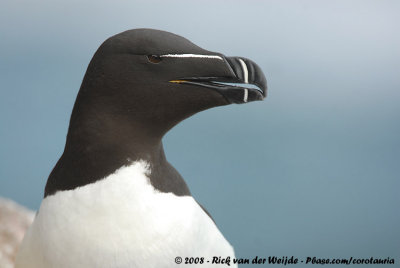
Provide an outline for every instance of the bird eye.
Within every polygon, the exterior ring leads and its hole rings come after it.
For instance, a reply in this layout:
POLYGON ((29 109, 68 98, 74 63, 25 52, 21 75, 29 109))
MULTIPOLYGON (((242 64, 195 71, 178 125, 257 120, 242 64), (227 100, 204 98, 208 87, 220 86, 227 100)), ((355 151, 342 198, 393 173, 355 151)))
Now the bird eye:
POLYGON ((148 55, 147 57, 150 62, 152 63, 156 63, 156 64, 162 61, 162 58, 160 56, 154 55, 148 55))

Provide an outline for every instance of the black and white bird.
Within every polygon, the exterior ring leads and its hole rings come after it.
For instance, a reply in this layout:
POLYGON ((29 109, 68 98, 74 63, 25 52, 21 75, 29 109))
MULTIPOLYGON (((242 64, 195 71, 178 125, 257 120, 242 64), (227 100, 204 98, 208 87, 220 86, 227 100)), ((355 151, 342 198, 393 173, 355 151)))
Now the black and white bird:
POLYGON ((167 161, 163 149, 162 138, 170 129, 183 120, 200 111, 218 106, 262 100, 266 95, 266 79, 260 68, 251 60, 240 57, 227 57, 221 54, 202 49, 184 38, 168 32, 150 29, 134 29, 115 35, 104 42, 93 56, 85 75, 72 112, 64 152, 49 176, 40 208, 20 247, 16 263, 16 268, 27 267, 175 267, 175 257, 205 257, 200 267, 217 266, 211 262, 213 256, 234 257, 234 250, 221 233, 208 213, 194 200, 183 178, 167 161))

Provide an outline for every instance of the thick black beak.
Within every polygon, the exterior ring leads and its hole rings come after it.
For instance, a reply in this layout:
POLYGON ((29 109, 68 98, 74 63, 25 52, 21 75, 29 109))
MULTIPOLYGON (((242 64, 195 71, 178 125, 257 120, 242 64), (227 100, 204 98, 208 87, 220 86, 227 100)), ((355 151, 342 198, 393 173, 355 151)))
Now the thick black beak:
POLYGON ((267 93, 267 82, 264 74, 259 66, 254 62, 246 58, 240 57, 226 57, 226 59, 233 70, 239 82, 242 83, 256 85, 262 92, 263 97, 265 98, 267 93))
POLYGON ((209 88, 218 91, 230 103, 245 103, 253 101, 262 100, 267 96, 267 84, 265 76, 259 66, 251 60, 241 57, 223 57, 226 64, 225 67, 229 69, 230 76, 218 77, 188 77, 170 81, 172 82, 196 85, 209 88))
POLYGON ((225 85, 220 90, 221 94, 222 94, 232 103, 244 103, 253 101, 262 100, 266 97, 267 93, 267 82, 265 76, 262 71, 260 67, 255 63, 247 58, 239 57, 225 57, 235 76, 230 83, 229 79, 218 83, 225 85))

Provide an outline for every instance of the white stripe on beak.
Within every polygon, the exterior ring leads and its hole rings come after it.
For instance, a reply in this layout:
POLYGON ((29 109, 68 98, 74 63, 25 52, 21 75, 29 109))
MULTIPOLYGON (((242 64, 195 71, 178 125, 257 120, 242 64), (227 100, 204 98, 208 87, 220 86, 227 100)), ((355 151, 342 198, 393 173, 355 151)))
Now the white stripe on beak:
POLYGON ((241 59, 239 57, 239 61, 241 65, 243 72, 244 77, 244 81, 247 85, 248 81, 248 71, 246 63, 241 59))
POLYGON ((244 94, 243 101, 245 104, 248 100, 248 89, 246 88, 244 90, 244 94))

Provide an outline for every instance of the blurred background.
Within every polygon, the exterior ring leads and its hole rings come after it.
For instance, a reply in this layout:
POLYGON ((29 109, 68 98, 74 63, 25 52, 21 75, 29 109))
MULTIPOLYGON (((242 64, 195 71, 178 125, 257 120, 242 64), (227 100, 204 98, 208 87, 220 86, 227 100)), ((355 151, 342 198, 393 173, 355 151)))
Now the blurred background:
POLYGON ((122 1, 57 1, 2 0, 0 12, 0 194, 34 210, 39 208, 47 178, 63 150, 71 110, 88 63, 99 45, 110 36, 128 29, 143 27, 161 29, 182 35, 203 48, 230 56, 242 56, 252 59, 261 66, 267 76, 269 91, 267 101, 211 109, 186 120, 168 133, 164 140, 167 157, 186 180, 195 198, 207 208, 223 233, 235 248, 237 257, 272 256, 318 257, 393 258, 400 263, 400 179, 400 123, 400 2, 383 0, 337 1, 281 1, 122 1))

